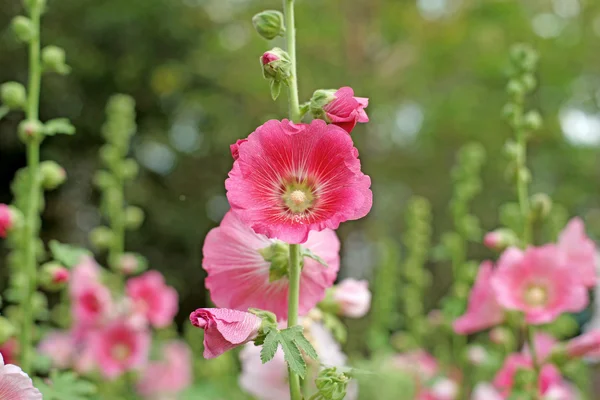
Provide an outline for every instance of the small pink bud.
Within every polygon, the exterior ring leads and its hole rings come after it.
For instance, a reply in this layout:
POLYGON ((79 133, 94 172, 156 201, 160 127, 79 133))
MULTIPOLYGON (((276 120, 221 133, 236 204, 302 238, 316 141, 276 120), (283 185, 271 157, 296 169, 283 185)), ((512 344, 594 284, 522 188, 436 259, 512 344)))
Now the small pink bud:
POLYGON ((490 232, 485 235, 484 240, 484 245, 489 248, 491 249, 495 249, 499 247, 501 240, 501 239, 500 235, 496 232, 490 232))
POLYGON ((261 57, 261 61, 263 65, 266 65, 272 62, 276 61, 280 59, 278 55, 271 51, 266 51, 261 57))
POLYGON ((62 284, 68 282, 70 274, 68 270, 64 267, 59 267, 61 268, 56 268, 52 273, 52 282, 55 284, 62 284))
POLYGON ((596 329, 581 335, 569 341, 566 345, 566 351, 568 356, 572 358, 577 358, 587 356, 600 357, 600 329, 596 329))
POLYGON ((514 246, 518 244, 518 239, 514 233, 510 230, 501 228, 490 232, 485 235, 483 240, 483 244, 487 247, 493 250, 498 251, 502 251, 511 246, 514 246))
POLYGON ((12 228, 14 224, 14 219, 13 215, 9 206, 5 204, 0 204, 0 237, 6 238, 8 230, 12 228))

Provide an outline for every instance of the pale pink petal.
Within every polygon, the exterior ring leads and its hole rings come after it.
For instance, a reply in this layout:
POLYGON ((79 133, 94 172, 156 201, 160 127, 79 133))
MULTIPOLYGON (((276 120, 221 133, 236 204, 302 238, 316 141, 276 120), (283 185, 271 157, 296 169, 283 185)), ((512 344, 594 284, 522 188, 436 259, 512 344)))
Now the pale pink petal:
POLYGON ((142 372, 140 379, 137 384, 137 392, 148 399, 164 398, 176 398, 177 394, 184 390, 191 385, 193 379, 192 374, 192 355, 188 346, 184 342, 176 341, 165 343, 162 350, 163 355, 161 360, 150 362, 142 372))
POLYGON ((566 348, 567 354, 571 357, 578 357, 591 356, 593 357, 600 356, 600 330, 596 329, 585 333, 571 340, 567 343, 566 348))
POLYGON ((33 383, 29 376, 17 366, 10 364, 5 364, 2 356, 0 353, 0 399, 13 400, 42 400, 42 394, 33 385, 33 383))
POLYGON ((596 261, 596 244, 586 235, 584 223, 580 218, 573 218, 567 225, 561 233, 559 237, 558 246, 565 254, 567 261, 568 267, 574 275, 579 277, 584 286, 591 288, 595 286, 597 282, 596 261))
POLYGON ((38 348, 39 353, 49 357, 54 367, 61 369, 65 369, 71 366, 75 350, 75 346, 73 338, 69 332, 51 332, 44 337, 39 343, 38 348))
POLYGON ((177 292, 173 288, 166 285, 162 274, 157 271, 148 271, 142 275, 128 280, 126 290, 127 295, 131 298, 138 313, 144 315, 153 326, 158 328, 162 328, 171 324, 178 310, 178 297, 177 292))
POLYGON ((354 92, 352 88, 348 87, 343 87, 334 93, 334 100, 324 106, 323 109, 325 112, 328 120, 332 123, 340 127, 349 133, 353 130, 357 122, 365 123, 370 121, 364 109, 368 106, 368 98, 354 97, 354 92))
MULTIPOLYGON (((534 344, 536 351, 536 355, 538 362, 543 363, 551 353, 553 349, 554 349, 558 342, 553 336, 544 332, 536 332, 534 338, 534 344)), ((529 346, 525 345, 523 349, 523 354, 530 356, 529 346)))
POLYGON ((333 297, 340 310, 341 315, 354 318, 360 318, 366 315, 370 308, 371 302, 371 293, 368 288, 368 281, 364 280, 359 281, 354 279, 345 279, 336 286, 333 291, 333 297))

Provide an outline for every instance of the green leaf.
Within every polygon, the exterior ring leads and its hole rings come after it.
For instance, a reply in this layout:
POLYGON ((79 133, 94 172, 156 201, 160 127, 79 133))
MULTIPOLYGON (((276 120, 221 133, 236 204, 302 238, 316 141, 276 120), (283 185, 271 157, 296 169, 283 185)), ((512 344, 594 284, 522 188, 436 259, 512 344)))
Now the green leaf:
POLYGON ((68 268, 72 268, 80 262, 82 257, 87 256, 93 256, 88 250, 67 244, 63 244, 55 240, 51 240, 49 244, 50 250, 55 260, 59 262, 68 268))
POLYGON ((326 267, 328 267, 328 265, 325 260, 320 257, 312 252, 310 249, 302 247, 302 251, 301 256, 310 258, 316 261, 322 265, 326 267))
POLYGON ((75 134, 75 128, 67 118, 58 118, 47 121, 44 125, 44 133, 48 136, 53 136, 57 134, 62 134, 71 135, 75 134))
POLYGON ((280 334, 276 329, 270 330, 264 340, 260 355, 263 364, 273 359, 279 345, 280 338, 280 334))
POLYGON ((284 333, 282 333, 286 330, 280 332, 280 341, 282 348, 284 352, 284 358, 288 365, 291 370, 297 374, 303 379, 305 378, 307 368, 306 363, 298 346, 294 340, 289 340, 284 333))
POLYGON ((281 90, 281 82, 277 81, 273 79, 272 81, 271 79, 270 90, 272 99, 275 100, 279 97, 281 90))
POLYGON ((86 400, 96 393, 96 386, 89 382, 81 379, 74 373, 70 372, 59 373, 59 372, 55 370, 51 372, 49 380, 47 382, 39 378, 34 378, 35 386, 39 389, 43 396, 44 400, 86 400))
POLYGON ((318 360, 318 355, 316 351, 312 345, 306 338, 301 331, 294 336, 294 341, 299 348, 305 352, 305 354, 314 360, 318 360))
POLYGON ((0 120, 4 118, 10 111, 10 108, 6 106, 0 106, 0 120))

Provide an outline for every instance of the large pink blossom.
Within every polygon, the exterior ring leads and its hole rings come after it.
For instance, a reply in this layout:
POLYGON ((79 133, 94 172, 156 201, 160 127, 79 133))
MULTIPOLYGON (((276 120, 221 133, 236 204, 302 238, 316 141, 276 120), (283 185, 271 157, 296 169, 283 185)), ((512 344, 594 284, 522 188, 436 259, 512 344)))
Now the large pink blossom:
POLYGON ((348 87, 342 87, 333 94, 334 99, 323 107, 327 118, 330 122, 340 127, 349 133, 353 130, 355 126, 358 122, 363 123, 369 122, 369 119, 364 109, 368 106, 369 98, 354 97, 354 92, 352 88, 348 87))
POLYGON ((469 334, 490 328, 501 323, 504 319, 504 309, 499 305, 492 287, 491 282, 493 274, 493 264, 489 261, 485 261, 481 265, 474 285, 471 292, 466 313, 455 321, 453 325, 455 332, 462 334, 469 334))
POLYGON ((584 223, 580 218, 572 218, 559 236, 558 247, 565 254, 567 266, 573 275, 579 278, 584 286, 591 288, 595 286, 597 282, 596 259, 596 247, 594 242, 586 235, 584 223))
POLYGON ((42 395, 39 390, 34 387, 31 378, 16 365, 9 364, 5 364, 2 354, 0 354, 0 399, 13 400, 42 400, 42 395))
POLYGON ((567 312, 579 312, 587 306, 589 300, 586 288, 581 284, 579 279, 565 263, 560 250, 555 245, 546 245, 541 247, 529 247, 523 252, 513 248, 507 249, 498 262, 498 267, 492 278, 492 286, 497 297, 498 303, 507 309, 520 311, 524 313, 526 322, 532 324, 542 324, 551 322, 561 314, 567 312))
POLYGON ((184 342, 178 341, 173 341, 165 344, 162 349, 163 356, 161 360, 150 362, 142 372, 140 379, 137 385, 137 389, 140 394, 146 398, 156 400, 167 398, 175 398, 177 394, 191 385, 192 381, 192 355, 190 349, 184 342))
POLYGON ((178 309, 178 296, 176 291, 171 287, 166 285, 163 275, 157 271, 148 271, 142 275, 128 280, 126 289, 126 293, 133 302, 133 306, 136 312, 145 316, 150 323, 155 327, 160 328, 167 326, 172 323, 174 317, 178 309))
POLYGON ((149 331, 134 328, 125 322, 117 320, 109 324, 105 327, 93 333, 90 339, 90 345, 97 365, 104 376, 110 379, 116 378, 126 372, 143 367, 147 361, 150 343, 151 343, 151 336, 149 331))
POLYGON ((73 336, 68 332, 61 332, 57 331, 48 333, 39 343, 38 348, 39 353, 49 357, 54 367, 61 369, 65 369, 71 367, 74 355, 75 355, 75 342, 73 336))
POLYGON ((9 229, 13 226, 14 222, 14 218, 11 211, 9 206, 5 204, 0 204, 0 238, 5 238, 9 229))
MULTIPOLYGON (((287 319, 289 281, 285 275, 271 282, 270 275, 271 262, 265 260, 259 251, 266 249, 276 244, 275 240, 269 239, 263 235, 257 234, 248 227, 233 213, 229 211, 224 218, 220 226, 210 231, 205 240, 203 266, 209 274, 205 282, 215 304, 220 307, 242 310, 257 308, 268 310, 275 313, 279 319, 287 319)), ((334 231, 326 230, 319 232, 311 232, 302 247, 310 250, 326 262, 327 267, 310 258, 304 257, 301 275, 299 313, 303 315, 309 312, 325 295, 325 290, 333 284, 339 268, 339 253, 340 243, 334 231)))
POLYGON ((342 281, 334 287, 333 296, 334 300, 338 306, 341 315, 354 318, 361 318, 367 314, 370 308, 371 302, 371 293, 368 287, 368 281, 364 280, 357 280, 349 278, 342 281))
POLYGON ((587 357, 600 358, 600 329, 594 329, 570 340, 566 345, 566 351, 569 357, 587 357))
POLYGON ((193 325, 204 330, 204 358, 209 359, 214 358, 235 347, 253 340, 257 337, 262 321, 259 317, 251 313, 235 310, 220 308, 200 308, 191 313, 190 320, 193 325))
POLYGON ((337 229, 341 222, 362 218, 370 211, 372 204, 371 180, 362 173, 358 153, 351 139, 344 130, 316 119, 309 124, 295 124, 287 120, 271 120, 255 130, 239 148, 239 157, 235 162, 226 182, 227 196, 233 212, 246 224, 258 233, 290 243, 305 243, 310 231, 321 231, 327 228, 337 229))

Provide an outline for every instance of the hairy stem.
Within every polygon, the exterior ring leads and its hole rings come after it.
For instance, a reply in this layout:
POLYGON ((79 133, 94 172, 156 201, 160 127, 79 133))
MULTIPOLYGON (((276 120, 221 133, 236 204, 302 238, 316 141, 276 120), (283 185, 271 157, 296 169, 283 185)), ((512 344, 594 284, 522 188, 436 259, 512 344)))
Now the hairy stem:
MULTIPOLYGON (((300 278, 301 268, 300 264, 301 260, 300 253, 300 245, 296 244, 289 244, 289 281, 288 304, 288 328, 298 324, 298 312, 299 298, 300 278)), ((291 400, 300 400, 302 399, 299 376, 290 370, 288 368, 291 400)))
POLYGON ((291 60, 291 77, 288 84, 289 87, 288 92, 289 112, 291 120, 296 123, 300 122, 301 117, 299 101, 297 78, 296 44, 294 13, 294 0, 283 0, 285 19, 286 31, 287 51, 291 60))

